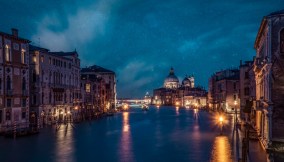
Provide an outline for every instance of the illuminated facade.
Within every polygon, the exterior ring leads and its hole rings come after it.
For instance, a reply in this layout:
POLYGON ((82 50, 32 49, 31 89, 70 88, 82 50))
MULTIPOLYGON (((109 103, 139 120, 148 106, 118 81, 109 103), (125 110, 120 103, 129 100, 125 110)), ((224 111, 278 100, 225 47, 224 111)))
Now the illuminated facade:
POLYGON ((284 95, 284 72, 283 68, 284 62, 284 10, 272 13, 264 17, 262 21, 255 41, 256 57, 254 61, 254 69, 256 85, 256 100, 254 103, 255 119, 255 126, 262 142, 265 147, 268 148, 272 146, 274 141, 278 142, 284 139, 284 107, 283 109, 284 101, 283 99, 284 95))
POLYGON ((176 89, 179 88, 180 84, 179 86, 179 81, 177 77, 176 77, 174 73, 174 69, 172 68, 171 67, 169 75, 167 76, 164 82, 164 88, 172 89, 176 89))
POLYGON ((49 124, 57 122, 62 122, 71 119, 74 108, 79 106, 81 102, 80 83, 80 60, 76 51, 70 52, 51 52, 47 49, 42 48, 30 45, 30 91, 31 95, 30 104, 30 111, 32 115, 36 118, 30 120, 37 123, 37 118, 40 118, 40 124, 49 124))
POLYGON ((12 29, 12 34, 0 32, 0 132, 13 129, 13 125, 17 125, 18 129, 19 127, 24 128, 29 127, 29 84, 29 47, 28 43, 31 41, 18 37, 18 29, 12 29))
POLYGON ((105 103, 103 106, 104 112, 108 111, 112 111, 115 109, 116 97, 117 96, 116 89, 116 76, 115 72, 112 71, 96 65, 94 65, 89 67, 83 68, 81 70, 81 74, 84 75, 95 75, 100 78, 102 78, 105 83, 105 103))
POLYGON ((239 96, 239 70, 237 69, 226 69, 228 70, 224 70, 214 73, 209 80, 209 85, 208 102, 209 106, 212 110, 225 111, 223 112, 235 113, 235 111, 239 112, 239 105, 240 101, 239 96))
POLYGON ((82 104, 82 112, 84 112, 83 115, 88 115, 92 116, 98 113, 102 113, 106 111, 104 108, 106 107, 106 85, 104 79, 96 75, 92 74, 88 75, 89 74, 81 74, 81 84, 82 104))
POLYGON ((173 68, 171 68, 170 71, 169 75, 165 78, 164 85, 162 88, 154 89, 152 103, 153 104, 158 105, 181 106, 187 106, 192 107, 196 106, 200 107, 204 107, 206 106, 207 98, 207 93, 205 89, 201 87, 195 87, 194 78, 193 76, 187 76, 183 79, 182 84, 180 84, 178 78, 175 76, 173 68))

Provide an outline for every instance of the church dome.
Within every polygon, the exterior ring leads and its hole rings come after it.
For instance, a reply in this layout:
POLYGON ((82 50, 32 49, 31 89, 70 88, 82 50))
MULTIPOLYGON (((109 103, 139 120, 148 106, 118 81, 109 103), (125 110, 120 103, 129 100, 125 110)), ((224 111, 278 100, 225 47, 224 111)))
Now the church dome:
POLYGON ((171 67, 169 75, 165 78, 164 85, 165 88, 178 88, 179 82, 179 81, 175 74, 174 73, 174 69, 172 68, 171 67))
POLYGON ((190 87, 193 88, 194 86, 194 76, 193 75, 191 76, 188 77, 187 75, 183 80, 182 83, 182 86, 186 87, 190 87))
POLYGON ((185 77, 182 82, 182 83, 184 86, 191 85, 191 81, 187 78, 189 77, 185 77))

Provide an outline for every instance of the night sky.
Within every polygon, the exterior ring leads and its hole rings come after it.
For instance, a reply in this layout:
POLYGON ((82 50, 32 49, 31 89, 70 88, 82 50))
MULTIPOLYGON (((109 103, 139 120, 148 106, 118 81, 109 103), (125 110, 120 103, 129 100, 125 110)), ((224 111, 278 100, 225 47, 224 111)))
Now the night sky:
POLYGON ((151 94, 153 89, 161 87, 165 78, 168 74, 171 66, 175 69, 176 74, 181 81, 186 75, 194 74, 197 85, 203 86, 207 89, 209 76, 216 71, 227 68, 238 67, 240 60, 251 60, 255 53, 253 46, 262 18, 270 13, 284 8, 284 0, 265 1, 257 0, 222 0, 198 0, 194 1, 188 0, 86 0, 82 2, 78 0, 37 0, 33 1, 23 0, 0 0, 0 20, 0 31, 10 33, 10 28, 14 27, 19 29, 20 36, 31 40, 32 44, 47 48, 53 51, 73 51, 75 47, 80 56, 82 67, 89 66, 95 64, 112 70, 116 72, 118 82, 117 86, 118 92, 118 97, 142 97, 148 90, 151 94))

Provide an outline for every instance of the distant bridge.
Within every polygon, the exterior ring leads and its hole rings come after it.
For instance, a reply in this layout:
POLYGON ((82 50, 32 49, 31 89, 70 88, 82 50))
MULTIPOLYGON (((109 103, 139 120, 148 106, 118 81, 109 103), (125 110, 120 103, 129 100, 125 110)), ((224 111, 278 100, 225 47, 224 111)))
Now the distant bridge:
POLYGON ((117 99, 117 106, 120 106, 124 104, 127 104, 131 107, 140 107, 144 104, 148 104, 146 100, 144 99, 117 99))

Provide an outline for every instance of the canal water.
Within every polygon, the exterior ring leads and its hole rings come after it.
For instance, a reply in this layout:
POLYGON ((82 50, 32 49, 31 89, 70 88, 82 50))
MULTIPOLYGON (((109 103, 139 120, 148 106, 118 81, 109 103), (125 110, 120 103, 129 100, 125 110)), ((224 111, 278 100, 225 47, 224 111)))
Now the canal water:
POLYGON ((24 161, 33 162, 65 162, 81 161, 79 162, 100 161, 142 162, 149 161, 197 161, 204 162, 208 161, 219 162, 228 162, 233 161, 231 134, 233 127, 231 120, 224 118, 222 133, 215 115, 205 111, 197 111, 192 109, 168 107, 151 107, 149 111, 143 111, 138 108, 134 108, 127 112, 118 113, 113 116, 97 120, 71 125, 62 125, 57 132, 54 127, 43 128, 40 134, 34 136, 18 138, 16 140, 2 137, 0 137, 0 162, 24 161))

